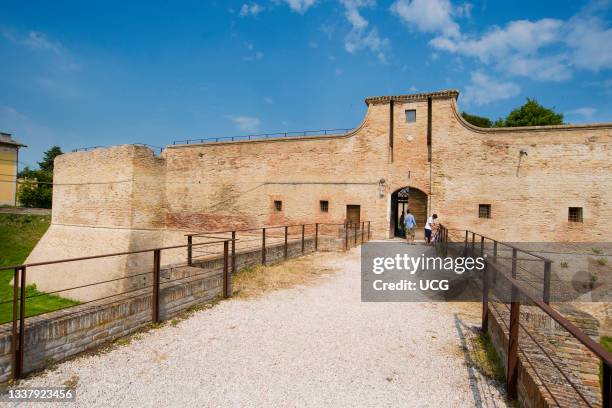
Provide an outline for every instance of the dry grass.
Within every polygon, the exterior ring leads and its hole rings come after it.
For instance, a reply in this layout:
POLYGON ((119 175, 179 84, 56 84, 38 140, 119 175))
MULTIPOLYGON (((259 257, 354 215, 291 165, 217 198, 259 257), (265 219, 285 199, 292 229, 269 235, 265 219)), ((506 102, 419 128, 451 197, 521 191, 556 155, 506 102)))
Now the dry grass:
POLYGON ((319 277, 336 272, 327 266, 321 266, 323 263, 316 257, 320 254, 316 254, 288 260, 271 266, 264 266, 260 265, 241 269, 233 278, 233 296, 241 298, 254 298, 262 295, 267 292, 288 288, 299 285, 306 285, 314 283, 319 277))

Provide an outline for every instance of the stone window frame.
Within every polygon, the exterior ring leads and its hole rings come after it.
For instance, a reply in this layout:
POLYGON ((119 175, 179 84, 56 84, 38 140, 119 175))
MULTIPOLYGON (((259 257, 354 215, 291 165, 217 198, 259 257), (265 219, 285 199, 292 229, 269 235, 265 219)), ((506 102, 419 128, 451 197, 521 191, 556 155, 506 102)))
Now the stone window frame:
POLYGON ((320 200, 319 203, 319 207, 321 212, 329 212, 329 201, 327 200, 320 200))
POLYGON ((283 208, 282 201, 283 200, 274 200, 274 209, 277 211, 282 211, 282 206, 283 208))
POLYGON ((405 115, 406 123, 415 123, 416 121, 416 109, 406 109, 405 111, 405 115))
POLYGON ((582 223, 583 221, 583 207, 568 207, 568 222, 573 222, 582 223))
POLYGON ((478 218, 483 219, 490 219, 491 217, 491 204, 479 204, 478 211, 478 218))

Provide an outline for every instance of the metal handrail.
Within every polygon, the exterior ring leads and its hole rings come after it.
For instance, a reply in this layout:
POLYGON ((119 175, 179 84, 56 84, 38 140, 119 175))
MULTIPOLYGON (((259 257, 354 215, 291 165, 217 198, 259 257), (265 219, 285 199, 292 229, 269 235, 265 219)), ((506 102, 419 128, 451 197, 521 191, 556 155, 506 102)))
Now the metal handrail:
POLYGON ((280 138, 314 136, 320 135, 321 136, 345 134, 354 129, 355 128, 338 128, 332 129, 309 130, 299 131, 279 132, 269 133, 253 134, 232 136, 199 138, 193 139, 177 140, 173 141, 172 145, 190 144, 191 142, 202 143, 218 142, 225 140, 235 141, 238 140, 248 140, 267 139, 271 137, 280 138))
POLYGON ((139 250, 123 252, 103 254, 90 256, 72 258, 68 258, 57 260, 22 264, 18 265, 0 266, 0 270, 16 269, 26 267, 41 266, 53 264, 77 261, 94 259, 117 256, 128 255, 140 253, 151 252, 159 250, 164 250, 181 248, 185 248, 191 246, 195 246, 216 244, 228 241, 234 241, 230 238, 226 238, 221 240, 209 242, 190 244, 161 247, 139 250))

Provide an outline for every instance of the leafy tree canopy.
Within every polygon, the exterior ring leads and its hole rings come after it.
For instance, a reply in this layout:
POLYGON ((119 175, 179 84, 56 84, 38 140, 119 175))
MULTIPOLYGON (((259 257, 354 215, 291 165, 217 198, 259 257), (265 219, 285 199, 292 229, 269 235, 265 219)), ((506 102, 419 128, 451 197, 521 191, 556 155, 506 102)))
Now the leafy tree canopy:
POLYGON ((521 106, 511 111, 505 119, 499 118, 493 123, 489 118, 473 115, 463 112, 461 114, 466 121, 476 126, 488 128, 493 127, 511 127, 532 126, 555 125, 563 124, 563 114, 555 112, 553 109, 546 108, 540 104, 534 99, 527 98, 527 102, 521 106))
POLYGON ((44 153, 42 161, 38 163, 40 169, 47 171, 53 171, 53 162, 55 158, 63 153, 60 147, 56 145, 52 147, 44 153))
POLYGON ((488 118, 469 114, 465 111, 461 113, 462 117, 469 123, 476 126, 486 128, 490 128, 492 125, 492 121, 488 118))
POLYGON ((18 193, 18 199, 22 206, 34 208, 51 208, 52 200, 53 160, 62 153, 60 146, 53 146, 44 153, 42 161, 38 162, 39 170, 34 170, 26 166, 18 173, 18 178, 26 180, 19 186, 18 193))
POLYGON ((527 102, 520 107, 515 109, 509 114, 505 120, 505 125, 509 127, 528 126, 555 125, 563 124, 563 113, 557 113, 553 110, 545 107, 540 104, 534 99, 527 98, 527 102))

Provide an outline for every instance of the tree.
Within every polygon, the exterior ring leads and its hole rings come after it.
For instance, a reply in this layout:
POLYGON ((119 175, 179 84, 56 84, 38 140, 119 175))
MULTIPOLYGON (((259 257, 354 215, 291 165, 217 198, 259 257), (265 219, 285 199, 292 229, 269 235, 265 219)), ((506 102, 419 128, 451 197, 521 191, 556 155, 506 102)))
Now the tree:
POLYGON ((465 111, 461 113, 462 117, 469 123, 475 126, 476 126, 484 128, 489 128, 493 125, 492 124, 491 120, 488 118, 469 114, 465 111))
POLYGON ((557 113, 553 110, 542 106, 534 99, 527 98, 527 102, 520 107, 513 110, 506 118, 503 124, 508 127, 531 126, 554 125, 558 125, 563 124, 563 113, 557 113))
POLYGON ((55 158, 63 153, 59 146, 55 145, 45 152, 42 161, 38 163, 40 170, 48 171, 53 172, 53 163, 55 158))
POLYGON ((38 162, 39 170, 35 170, 31 169, 27 166, 22 169, 18 174, 18 179, 24 179, 18 190, 18 199, 22 206, 33 208, 51 208, 52 200, 53 166, 53 161, 58 155, 63 154, 59 146, 54 146, 44 153, 42 162, 38 162))

